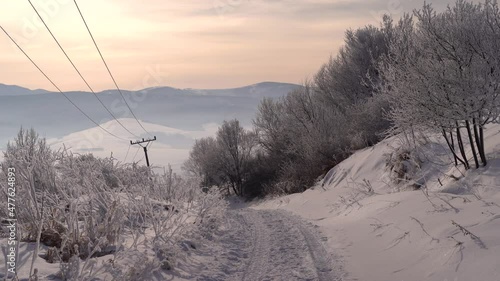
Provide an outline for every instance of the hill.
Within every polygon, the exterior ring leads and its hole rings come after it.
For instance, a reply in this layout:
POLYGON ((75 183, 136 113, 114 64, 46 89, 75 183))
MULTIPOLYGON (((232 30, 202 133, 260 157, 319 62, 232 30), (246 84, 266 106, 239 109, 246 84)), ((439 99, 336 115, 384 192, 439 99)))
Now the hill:
POLYGON ((8 85, 0 83, 0 97, 5 96, 12 96, 29 95, 45 93, 48 93, 48 91, 42 89, 32 90, 18 86, 14 85, 8 85))
POLYGON ((375 146, 358 151, 335 167, 314 188, 303 193, 281 197, 252 204, 255 209, 285 209, 301 216, 317 226, 332 252, 338 256, 349 276, 346 280, 394 281, 398 280, 413 281, 471 280, 484 281, 500 280, 500 271, 498 264, 500 257, 500 176, 500 124, 487 127, 485 139, 489 162, 487 167, 466 171, 453 165, 446 146, 437 138, 422 142, 414 155, 401 163, 408 168, 417 163, 419 167, 409 174, 408 182, 395 183, 387 164, 394 155, 404 150, 401 140, 395 137, 383 141, 375 146), (423 186, 419 190, 414 189, 416 181, 423 186))

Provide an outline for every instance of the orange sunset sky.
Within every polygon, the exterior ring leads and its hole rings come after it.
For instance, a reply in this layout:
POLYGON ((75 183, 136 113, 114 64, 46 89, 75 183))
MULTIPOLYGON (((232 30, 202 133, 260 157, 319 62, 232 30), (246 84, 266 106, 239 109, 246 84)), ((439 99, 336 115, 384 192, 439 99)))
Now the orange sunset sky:
MULTIPOLYGON (((263 81, 300 83, 311 77, 330 56, 335 54, 342 43, 345 30, 371 24, 377 25, 383 13, 387 13, 396 18, 402 14, 422 5, 424 1, 394 0, 224 0, 187 0, 181 1, 159 0, 80 0, 78 3, 119 85, 124 89, 140 89, 152 86, 166 85, 181 88, 225 88, 241 86, 263 81)), ((24 0, 3 1, 0 13, 0 23, 64 91, 87 89, 39 20, 28 2, 24 0)), ((72 0, 33 0, 33 4, 37 7, 47 23, 82 73, 96 91, 114 87, 95 49, 72 0)), ((20 85, 24 87, 54 90, 45 79, 13 45, 5 35, 0 33, 0 83, 20 85)), ((454 1, 448 0, 432 1, 437 9, 441 9, 454 1)))

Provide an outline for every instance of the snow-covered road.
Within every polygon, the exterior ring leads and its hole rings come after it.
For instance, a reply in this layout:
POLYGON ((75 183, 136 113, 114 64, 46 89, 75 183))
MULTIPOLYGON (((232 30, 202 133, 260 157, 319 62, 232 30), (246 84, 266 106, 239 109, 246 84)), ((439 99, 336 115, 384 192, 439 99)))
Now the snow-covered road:
POLYGON ((197 280, 209 281, 230 280, 252 281, 279 280, 287 281, 304 280, 334 281, 343 280, 342 275, 332 256, 325 250, 321 237, 314 227, 295 216, 281 210, 262 210, 244 209, 234 210, 229 211, 225 219, 225 224, 220 236, 216 247, 211 249, 213 259, 203 272, 198 276, 197 280))

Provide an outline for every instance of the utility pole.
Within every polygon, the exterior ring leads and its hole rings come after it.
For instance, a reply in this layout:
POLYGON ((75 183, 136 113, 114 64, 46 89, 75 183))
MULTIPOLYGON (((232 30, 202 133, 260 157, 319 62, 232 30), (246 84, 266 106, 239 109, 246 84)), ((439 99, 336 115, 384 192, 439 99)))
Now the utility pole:
POLYGON ((147 150, 147 147, 150 143, 151 142, 156 140, 156 136, 155 135, 153 139, 146 139, 146 141, 143 137, 141 142, 141 140, 133 142, 131 141, 130 140, 130 144, 133 145, 137 144, 143 147, 145 155, 146 162, 148 167, 150 166, 147 150), (142 143, 147 143, 144 147, 142 144, 142 143))

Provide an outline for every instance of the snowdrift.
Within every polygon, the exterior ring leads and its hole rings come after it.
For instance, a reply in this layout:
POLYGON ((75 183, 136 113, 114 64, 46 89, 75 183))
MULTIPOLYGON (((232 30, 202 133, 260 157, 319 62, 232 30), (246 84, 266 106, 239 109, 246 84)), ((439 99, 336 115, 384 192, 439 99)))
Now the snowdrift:
POLYGON ((500 280, 500 125, 491 125, 485 131, 485 144, 489 163, 487 167, 465 171, 454 166, 446 147, 439 138, 431 139, 420 145, 414 161, 408 160, 406 171, 411 172, 410 179, 396 182, 387 164, 391 154, 401 148, 401 140, 396 137, 387 139, 372 147, 358 151, 328 172, 322 181, 306 192, 254 203, 252 208, 265 209, 285 209, 308 219, 319 227, 332 253, 339 256, 349 276, 347 280, 389 281, 393 280, 416 281, 427 280, 442 281, 447 280, 462 281, 491 281, 500 280), (413 172, 408 168, 412 163, 418 166, 413 172))

